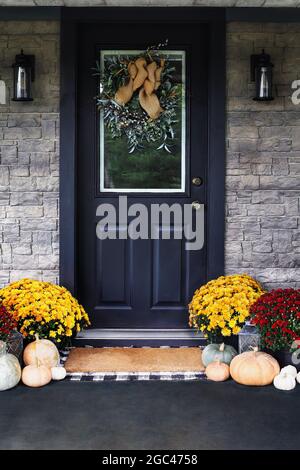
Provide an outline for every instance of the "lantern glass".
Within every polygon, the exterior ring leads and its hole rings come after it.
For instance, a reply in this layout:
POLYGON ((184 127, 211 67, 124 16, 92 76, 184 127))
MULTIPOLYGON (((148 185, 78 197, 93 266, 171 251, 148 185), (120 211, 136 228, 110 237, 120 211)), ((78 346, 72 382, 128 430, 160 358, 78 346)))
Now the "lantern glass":
POLYGON ((255 99, 263 101, 273 100, 272 93, 272 68, 268 65, 258 65, 256 68, 256 95, 255 99))
POLYGON ((269 54, 266 54, 263 49, 261 54, 253 55, 251 57, 251 78, 255 83, 255 87, 256 93, 253 99, 257 101, 270 101, 274 99, 272 95, 273 82, 273 65, 269 54))
POLYGON ((247 351, 251 351, 255 348, 259 348, 260 344, 260 336, 255 326, 250 323, 251 322, 246 322, 244 326, 240 332, 238 333, 239 353, 242 353, 247 351))
POLYGON ((32 101, 32 89, 31 85, 33 80, 33 61, 32 56, 26 56, 21 50, 21 54, 17 55, 15 64, 13 64, 14 72, 14 96, 13 101, 32 101))

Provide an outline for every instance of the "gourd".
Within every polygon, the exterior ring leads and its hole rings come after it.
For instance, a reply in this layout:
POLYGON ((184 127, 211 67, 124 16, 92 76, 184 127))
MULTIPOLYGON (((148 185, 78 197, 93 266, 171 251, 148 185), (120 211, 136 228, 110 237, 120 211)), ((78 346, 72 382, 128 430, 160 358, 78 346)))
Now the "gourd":
POLYGON ((51 367, 51 372, 52 380, 63 380, 66 376, 66 369, 63 367, 61 366, 51 367))
POLYGON ((297 382, 300 384, 300 373, 299 371, 296 377, 297 382))
POLYGON ((205 367, 209 365, 211 362, 219 360, 221 362, 229 365, 234 357, 237 355, 237 351, 231 346, 223 344, 210 344, 205 347, 202 352, 202 361, 205 367))
POLYGON ((212 362, 207 366, 205 371, 207 378, 213 381, 224 381, 228 379, 230 375, 230 371, 228 365, 219 361, 214 361, 216 362, 212 362))
POLYGON ((277 361, 270 355, 266 353, 258 351, 258 347, 253 350, 245 352, 234 357, 230 365, 230 373, 233 379, 240 384, 254 386, 262 386, 270 384, 273 382, 275 376, 279 374, 280 370, 280 367, 277 361))
POLYGON ((284 367, 283 367, 280 372, 280 374, 286 374, 290 375, 295 378, 296 378, 297 374, 297 370, 295 366, 289 365, 284 367))
POLYGON ((22 380, 24 384, 30 387, 34 387, 34 388, 43 386, 49 383, 52 380, 51 371, 47 366, 42 365, 38 363, 39 364, 33 365, 29 365, 24 368, 22 372, 22 380))
POLYGON ((21 368, 18 359, 13 355, 6 352, 6 343, 0 340, 0 391, 8 390, 14 387, 19 383, 21 376, 21 368))
POLYGON ((282 373, 282 370, 281 373, 275 376, 273 383, 274 383, 275 388, 279 389, 280 390, 285 390, 285 391, 294 389, 296 385, 296 382, 295 377, 286 372, 282 373))
POLYGON ((53 367, 59 364, 59 354, 58 350, 54 344, 50 340, 44 339, 39 339, 38 335, 35 335, 36 339, 37 340, 27 345, 25 349, 23 354, 23 358, 25 365, 31 365, 39 363, 41 365, 47 366, 49 368, 53 367))

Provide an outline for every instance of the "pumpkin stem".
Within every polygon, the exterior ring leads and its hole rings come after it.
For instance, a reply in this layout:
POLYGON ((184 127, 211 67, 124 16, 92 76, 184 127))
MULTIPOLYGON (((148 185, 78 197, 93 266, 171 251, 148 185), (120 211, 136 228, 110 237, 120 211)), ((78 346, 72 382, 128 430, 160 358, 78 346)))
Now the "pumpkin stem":
POLYGON ((223 352, 225 347, 224 341, 220 346, 219 349, 219 351, 223 352))
POLYGON ((254 352, 258 352, 259 350, 260 349, 256 346, 257 347, 250 346, 250 347, 253 351, 254 352))
POLYGON ((35 334, 35 337, 36 341, 39 341, 39 335, 37 334, 35 334))

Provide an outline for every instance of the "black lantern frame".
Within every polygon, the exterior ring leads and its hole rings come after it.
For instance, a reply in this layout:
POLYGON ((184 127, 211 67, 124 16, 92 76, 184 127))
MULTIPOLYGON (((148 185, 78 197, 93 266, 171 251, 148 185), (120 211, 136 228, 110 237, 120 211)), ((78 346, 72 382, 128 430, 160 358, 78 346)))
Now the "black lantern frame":
POLYGON ((11 99, 14 101, 33 101, 32 94, 32 83, 35 78, 35 55, 25 55, 22 49, 20 54, 16 55, 15 62, 12 66, 14 70, 14 97, 11 99))
POLYGON ((273 89, 273 66, 270 55, 265 53, 264 48, 260 54, 251 55, 251 79, 254 83, 255 80, 255 86, 256 94, 253 100, 258 101, 270 101, 275 100, 272 93, 273 89))

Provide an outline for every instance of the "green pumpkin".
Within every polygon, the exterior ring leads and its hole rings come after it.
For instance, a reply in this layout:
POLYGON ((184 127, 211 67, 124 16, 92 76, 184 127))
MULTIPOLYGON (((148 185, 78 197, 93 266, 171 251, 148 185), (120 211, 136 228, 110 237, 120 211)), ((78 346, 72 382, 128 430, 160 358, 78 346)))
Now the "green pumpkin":
POLYGON ((218 361, 230 365, 232 360, 237 354, 237 352, 232 346, 222 343, 220 344, 210 344, 205 347, 202 352, 202 362, 206 368, 211 362, 218 361))

